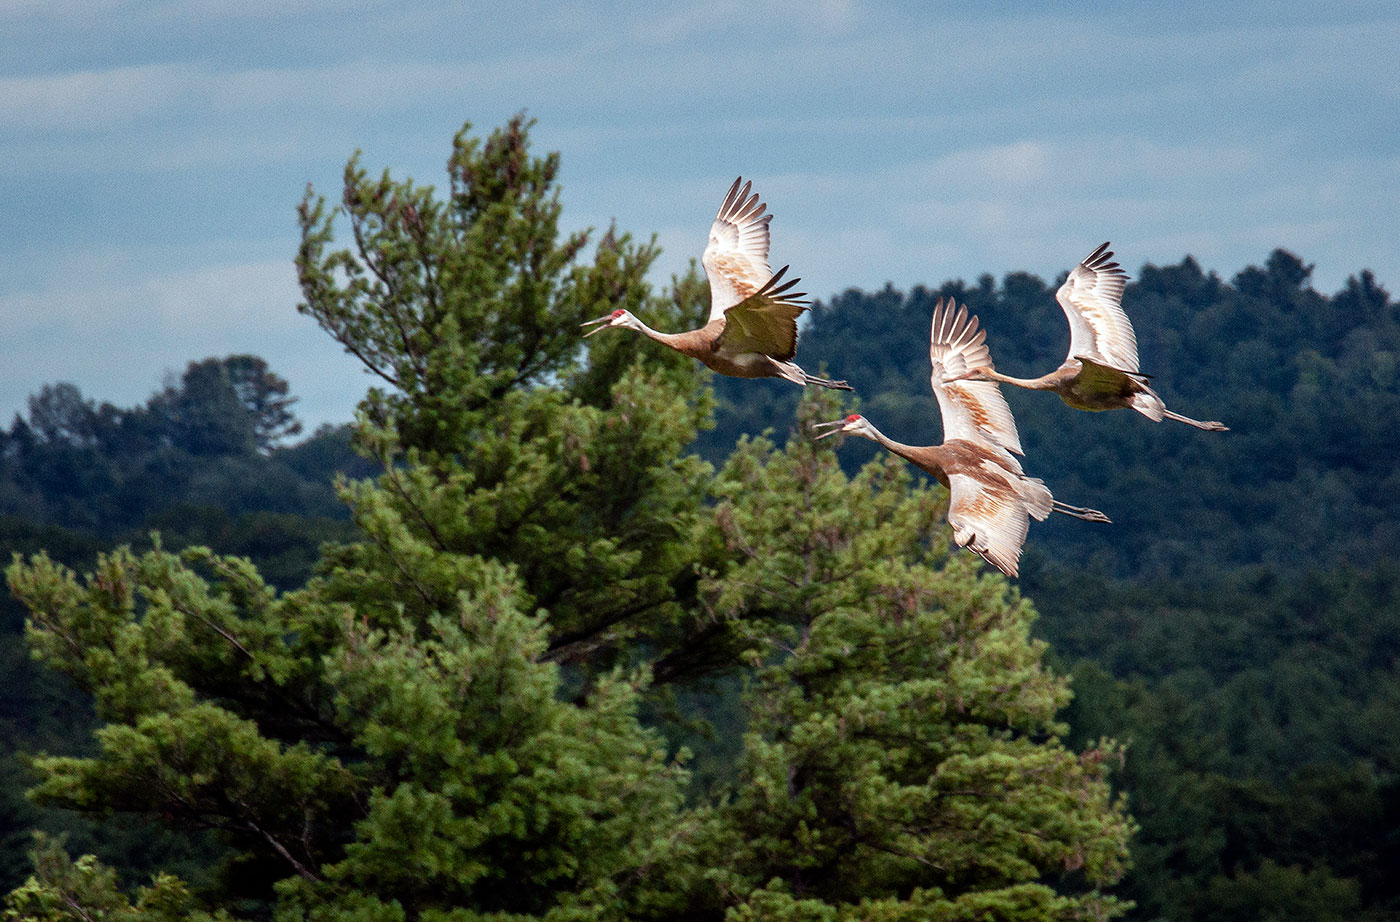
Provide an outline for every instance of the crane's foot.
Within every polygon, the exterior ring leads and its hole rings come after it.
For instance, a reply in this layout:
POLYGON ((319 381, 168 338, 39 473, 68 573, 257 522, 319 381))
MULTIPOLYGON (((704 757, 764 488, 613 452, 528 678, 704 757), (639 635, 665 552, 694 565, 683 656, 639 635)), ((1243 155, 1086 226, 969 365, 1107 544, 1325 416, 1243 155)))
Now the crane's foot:
POLYGON ((805 383, 838 390, 853 391, 854 389, 844 380, 838 381, 814 376, 806 374, 805 383))
POLYGON ((1162 414, 1166 417, 1195 427, 1207 431, 1228 431, 1228 427, 1217 421, 1199 421, 1164 409, 1162 414))

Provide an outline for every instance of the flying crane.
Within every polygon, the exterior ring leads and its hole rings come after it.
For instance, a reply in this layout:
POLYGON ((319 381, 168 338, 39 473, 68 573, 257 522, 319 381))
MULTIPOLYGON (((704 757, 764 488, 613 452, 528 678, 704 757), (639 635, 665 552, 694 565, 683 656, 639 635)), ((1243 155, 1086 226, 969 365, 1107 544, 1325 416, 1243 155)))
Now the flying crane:
POLYGON ((808 384, 850 391, 848 383, 809 375, 793 361, 798 338, 797 319, 809 306, 802 292, 791 291, 799 279, 782 281, 787 265, 774 274, 768 262, 770 239, 769 226, 772 216, 757 194, 751 194, 751 184, 736 178, 714 219, 702 261, 710 285, 711 309, 706 325, 698 329, 681 333, 656 332, 624 308, 582 325, 595 327, 585 337, 612 327, 629 328, 697 360, 718 373, 739 378, 779 377, 804 386, 808 384))
POLYGON ((930 350, 932 387, 943 419, 944 439, 941 445, 918 447, 891 440, 859 413, 812 427, 826 430, 817 439, 844 432, 870 439, 932 476, 949 489, 948 519, 956 545, 971 549, 1009 577, 1017 576, 1019 558, 1031 518, 1043 520, 1053 511, 1096 522, 1109 522, 1109 517, 1096 510, 1067 505, 1055 499, 1041 480, 1026 476, 1014 455, 1022 453, 1014 420, 996 382, 964 379, 969 368, 991 366, 990 355, 976 317, 940 298, 932 316, 930 350))
POLYGON ((1113 259, 1106 241, 1072 270, 1055 295, 1069 322, 1071 339, 1068 355, 1060 367, 1038 378, 1024 379, 996 373, 990 362, 969 369, 964 379, 993 381, 1029 389, 1055 391, 1067 405, 1080 410, 1101 411, 1130 407, 1155 422, 1168 418, 1208 431, 1228 431, 1219 421, 1199 421, 1168 410, 1160 396, 1147 384, 1147 377, 1139 371, 1136 336, 1120 302, 1128 276, 1113 259))

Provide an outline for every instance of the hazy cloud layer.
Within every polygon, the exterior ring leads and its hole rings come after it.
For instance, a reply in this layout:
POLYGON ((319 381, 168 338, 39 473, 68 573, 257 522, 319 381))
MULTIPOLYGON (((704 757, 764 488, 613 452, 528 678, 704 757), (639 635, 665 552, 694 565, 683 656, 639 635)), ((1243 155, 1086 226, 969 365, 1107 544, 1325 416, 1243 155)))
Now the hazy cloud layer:
POLYGON ((1393 288, 1400 277, 1400 116, 1394 49, 1400 46, 1400 12, 1385 3, 1172 6, 1170 17, 1106 2, 1052 15, 1034 4, 864 4, 855 2, 525 3, 493 11, 441 3, 0 0, 0 329, 7 347, 0 369, 0 414, 17 410, 42 383, 71 379, 96 398, 132 404, 190 359, 254 350, 292 381, 305 420, 345 419, 368 382, 295 307, 293 209, 309 181, 333 197, 345 158, 363 147, 365 164, 440 185, 451 134, 466 119, 486 131, 522 107, 538 118, 537 146, 563 152, 565 223, 656 233, 666 250, 656 276, 662 282, 697 256, 721 194, 736 173, 752 177, 774 211, 773 264, 789 263, 817 298, 852 287, 904 286, 1025 268, 1052 277, 1107 238, 1129 268, 1193 257, 1227 277, 1284 245, 1316 265, 1317 287, 1331 291, 1365 267, 1393 288))

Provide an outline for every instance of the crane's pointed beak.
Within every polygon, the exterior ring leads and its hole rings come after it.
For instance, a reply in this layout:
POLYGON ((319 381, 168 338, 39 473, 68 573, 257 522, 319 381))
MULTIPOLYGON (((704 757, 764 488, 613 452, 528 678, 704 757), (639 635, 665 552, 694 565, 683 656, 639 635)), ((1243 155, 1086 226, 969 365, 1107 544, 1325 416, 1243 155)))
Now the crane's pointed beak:
POLYGON ((814 430, 826 429, 830 430, 814 436, 814 441, 822 439, 839 433, 842 429, 830 427, 839 427, 844 425, 845 419, 830 422, 813 424, 811 428, 814 430))
MULTIPOLYGON (((580 327, 587 327, 599 324, 607 324, 611 319, 611 314, 603 317, 582 323, 580 327)), ((587 338, 607 328, 606 326, 597 326, 596 328, 584 334, 582 338, 587 338)))

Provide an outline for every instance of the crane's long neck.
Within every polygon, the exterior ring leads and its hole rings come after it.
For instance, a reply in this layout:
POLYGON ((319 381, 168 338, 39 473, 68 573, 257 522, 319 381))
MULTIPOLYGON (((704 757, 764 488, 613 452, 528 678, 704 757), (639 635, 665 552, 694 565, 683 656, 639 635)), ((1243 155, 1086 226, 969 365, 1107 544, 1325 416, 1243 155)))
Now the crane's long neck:
POLYGON ((866 420, 870 437, 891 452, 942 481, 947 477, 936 456, 938 451, 938 446, 913 446, 890 439, 866 420))
POLYGON ((1028 389, 1053 389, 1055 385, 1052 374, 1032 379, 1020 378, 1002 374, 989 367, 979 368, 979 377, 1000 383, 1028 389))
POLYGON ((681 334, 667 333, 655 330, 634 315, 631 327, 650 339, 675 348, 677 339, 681 334))
POLYGON ((888 437, 867 420, 869 435, 873 440, 892 452, 907 459, 907 453, 915 447, 894 440, 888 437))
POLYGON ((678 333, 665 333, 651 329, 634 317, 630 326, 649 338, 681 353, 698 359, 716 370, 724 371, 711 363, 714 358, 714 343, 724 329, 723 321, 713 322, 699 329, 678 333))

